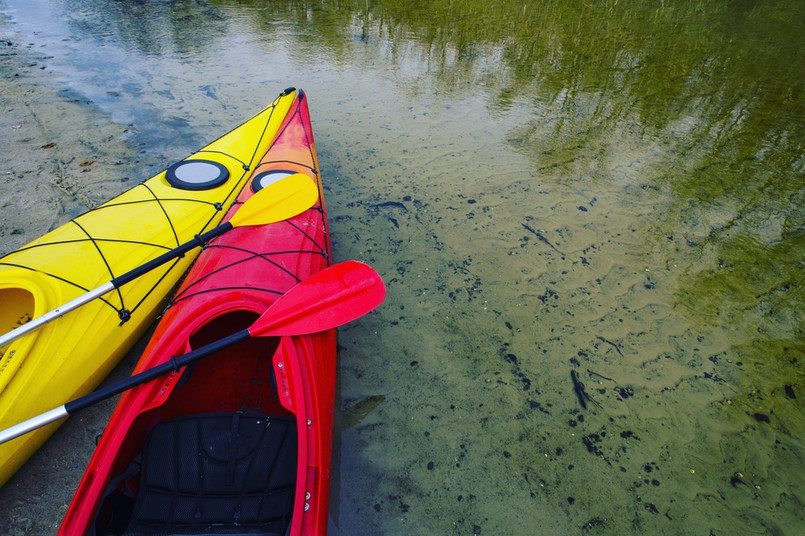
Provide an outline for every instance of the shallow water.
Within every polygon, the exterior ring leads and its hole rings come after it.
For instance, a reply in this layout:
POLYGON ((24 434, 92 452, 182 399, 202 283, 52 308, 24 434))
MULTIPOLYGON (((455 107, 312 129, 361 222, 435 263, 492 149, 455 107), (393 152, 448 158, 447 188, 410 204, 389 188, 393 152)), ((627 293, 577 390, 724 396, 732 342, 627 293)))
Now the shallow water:
MULTIPOLYGON (((119 192, 137 177, 145 178, 249 117, 286 86, 302 87, 309 96, 337 260, 367 261, 384 276, 390 293, 382 309, 340 330, 340 378, 331 503, 331 534, 798 534, 805 530, 803 470, 805 211, 804 4, 793 2, 527 2, 436 1, 424 2, 312 2, 0 0, 2 38, 19 44, 46 74, 54 97, 82 105, 109 125, 88 127, 52 115, 56 165, 7 171, 1 192, 0 247, 4 252, 36 237, 55 212, 62 221, 119 192), (35 192, 50 199, 39 211, 9 199, 32 174, 43 179, 35 192), (44 176, 60 172, 57 189, 44 176)), ((27 467, 1 491, 9 516, 5 533, 38 533, 39 522, 24 522, 36 469, 27 467)), ((18 161, 40 158, 43 150, 4 132, 18 161)), ((68 497, 81 475, 80 463, 57 481, 68 497)), ((71 422, 45 448, 74 435, 80 424, 71 422)))

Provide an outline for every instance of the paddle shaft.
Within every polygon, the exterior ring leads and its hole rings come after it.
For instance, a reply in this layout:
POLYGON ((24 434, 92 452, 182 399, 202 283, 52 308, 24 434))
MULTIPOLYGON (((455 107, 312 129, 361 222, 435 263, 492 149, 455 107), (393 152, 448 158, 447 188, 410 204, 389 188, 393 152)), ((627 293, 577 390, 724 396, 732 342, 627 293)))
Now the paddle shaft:
POLYGON ((227 232, 233 227, 230 222, 226 222, 209 231, 197 236, 185 243, 113 279, 109 282, 74 299, 16 328, 0 337, 0 347, 1 347, 78 308, 137 278, 174 259, 182 257, 186 253, 227 232))
POLYGON ((110 282, 114 288, 118 288, 124 284, 130 282, 173 259, 180 258, 186 253, 227 232, 233 228, 232 222, 227 221, 207 232, 196 236, 192 239, 165 253, 145 263, 114 279, 110 282))
POLYGON ((176 370, 176 371, 198 360, 248 339, 252 336, 248 329, 240 331, 169 361, 148 369, 58 407, 6 429, 0 432, 0 444, 7 442, 15 438, 59 420, 104 400, 176 370))

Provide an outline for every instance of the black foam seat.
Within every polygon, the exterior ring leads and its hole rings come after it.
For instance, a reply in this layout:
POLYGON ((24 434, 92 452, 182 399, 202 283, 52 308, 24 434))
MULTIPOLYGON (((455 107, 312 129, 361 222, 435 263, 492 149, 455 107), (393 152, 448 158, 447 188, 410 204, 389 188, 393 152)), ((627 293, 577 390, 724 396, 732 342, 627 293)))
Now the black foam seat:
POLYGON ((295 420, 281 417, 237 413, 233 414, 207 414, 186 416, 158 424, 149 434, 143 454, 139 490, 127 534, 242 534, 285 535, 291 520, 295 487, 297 459, 297 437, 295 420))

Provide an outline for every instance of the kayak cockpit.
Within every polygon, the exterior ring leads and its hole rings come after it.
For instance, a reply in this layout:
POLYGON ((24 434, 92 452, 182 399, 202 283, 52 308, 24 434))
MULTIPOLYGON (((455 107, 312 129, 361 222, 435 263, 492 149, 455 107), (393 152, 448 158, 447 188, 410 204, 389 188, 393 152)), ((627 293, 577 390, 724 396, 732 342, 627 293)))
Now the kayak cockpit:
POLYGON ((28 322, 32 319, 34 314, 35 300, 33 293, 26 289, 16 287, 0 288, 0 317, 0 335, 8 332, 28 322))
MULTIPOLYGON (((279 345, 279 338, 251 338, 199 361, 187 369, 171 390, 159 389, 157 398, 165 396, 158 405, 143 404, 144 409, 132 421, 127 436, 121 439, 121 454, 93 523, 95 536, 149 534, 223 534, 285 536, 292 519, 297 480, 298 440, 296 417, 281 405, 273 373, 272 358, 279 345)), ((241 330, 253 323, 257 314, 239 309, 209 321, 190 337, 190 347, 197 348, 228 333, 241 330)))
POLYGON ((35 302, 34 296, 28 289, 14 287, 0 289, 0 303, 2 303, 2 307, 0 307, 0 330, 5 333, 28 322, 33 318, 35 302))
MULTIPOLYGON (((0 289, 0 330, 0 335, 8 333, 14 329, 32 320, 34 314, 35 300, 34 295, 26 289, 14 287, 9 287, 0 289)), ((0 360, 4 357, 6 351, 10 345, 6 345, 0 348, 0 360)))

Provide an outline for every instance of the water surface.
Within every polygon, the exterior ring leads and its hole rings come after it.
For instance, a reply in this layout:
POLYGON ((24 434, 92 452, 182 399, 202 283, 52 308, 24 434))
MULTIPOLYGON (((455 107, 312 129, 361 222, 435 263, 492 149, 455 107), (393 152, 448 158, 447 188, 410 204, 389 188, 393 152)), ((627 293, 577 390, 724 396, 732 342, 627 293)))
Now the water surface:
MULTIPOLYGON (((126 129, 125 172, 145 178, 249 117, 286 86, 303 87, 309 96, 337 258, 367 261, 384 276, 390 293, 382 309, 342 329, 330 528, 333 534, 797 534, 805 530, 803 471, 805 215, 804 133, 805 5, 795 2, 506 1, 350 2, 0 0, 3 37, 23 44, 50 74, 54 95, 69 95, 126 129)), ((70 209, 77 212, 127 186, 114 172, 103 187, 66 165, 72 190, 85 194, 70 209)), ((104 139, 81 133, 103 158, 104 139)), ((25 214, 15 214, 15 225, 25 231, 25 214)))

